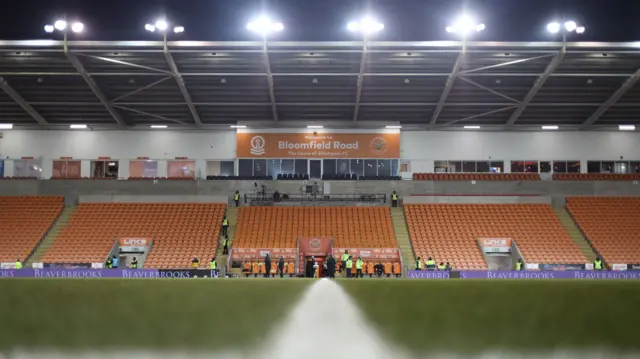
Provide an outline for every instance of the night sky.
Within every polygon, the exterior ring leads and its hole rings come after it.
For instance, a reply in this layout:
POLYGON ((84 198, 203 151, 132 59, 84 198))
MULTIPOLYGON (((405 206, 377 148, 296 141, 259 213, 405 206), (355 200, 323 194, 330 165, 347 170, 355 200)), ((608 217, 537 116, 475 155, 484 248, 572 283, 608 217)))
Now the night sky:
POLYGON ((0 39, 9 40, 52 38, 42 30, 45 25, 66 14, 68 19, 78 19, 85 23, 86 33, 72 38, 91 40, 151 40, 157 37, 144 31, 144 24, 164 15, 172 24, 185 26, 186 30, 178 39, 191 40, 230 41, 255 40, 256 36, 245 29, 246 23, 253 17, 262 13, 269 14, 271 18, 285 23, 285 30, 272 40, 295 41, 338 41, 355 40, 359 38, 346 30, 346 23, 362 14, 369 13, 385 24, 385 29, 372 40, 412 41, 451 40, 456 38, 443 29, 464 9, 486 25, 488 29, 473 38, 488 41, 543 41, 556 39, 545 32, 546 23, 553 19, 573 19, 587 27, 585 35, 574 37, 579 41, 629 41, 640 40, 640 1, 636 0, 387 0, 140 0, 2 0, 0 16, 0 39))

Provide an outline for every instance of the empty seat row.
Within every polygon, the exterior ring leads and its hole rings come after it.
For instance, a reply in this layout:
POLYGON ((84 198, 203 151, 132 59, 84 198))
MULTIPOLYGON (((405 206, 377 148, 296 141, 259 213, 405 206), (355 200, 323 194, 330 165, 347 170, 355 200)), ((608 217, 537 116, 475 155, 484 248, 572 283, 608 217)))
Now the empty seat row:
POLYGON ((270 176, 210 176, 206 176, 207 181, 208 180, 257 180, 261 181, 264 180, 270 180, 274 179, 270 176))
POLYGON ((413 180, 445 181, 468 181, 472 180, 483 181, 535 181, 540 180, 540 175, 537 173, 413 173, 413 180))
POLYGON ((567 208, 578 226, 600 256, 609 264, 640 264, 640 197, 567 197, 567 208))
POLYGON ((426 205, 405 205, 405 211, 412 244, 416 255, 425 258, 431 256, 438 262, 449 262, 456 268, 469 269, 486 268, 481 250, 478 245, 478 238, 510 238, 515 240, 526 262, 533 263, 557 263, 578 264, 585 263, 586 259, 564 229, 550 205, 536 204, 430 204, 426 205))
POLYGON ((552 179, 559 181, 636 181, 640 180, 640 173, 625 174, 607 173, 554 173, 552 179))
POLYGON ((191 261, 195 256, 201 260, 201 268, 208 268, 208 261, 215 253, 218 247, 220 227, 225 211, 225 204, 197 203, 155 203, 151 204, 125 203, 108 204, 100 203, 85 203, 78 206, 57 238, 43 258, 44 263, 86 263, 103 262, 118 238, 133 237, 152 238, 153 246, 143 266, 149 268, 172 269, 191 268, 191 261))
POLYGON ((62 210, 64 205, 62 197, 52 196, 15 196, 13 197, 0 197, 0 262, 14 262, 19 259, 23 263, 38 244, 44 237, 55 220, 62 210))
POLYGON ((281 173, 277 175, 277 180, 307 180, 309 179, 309 175, 305 173, 306 174, 297 174, 299 173, 290 174, 292 173, 284 174, 281 173))

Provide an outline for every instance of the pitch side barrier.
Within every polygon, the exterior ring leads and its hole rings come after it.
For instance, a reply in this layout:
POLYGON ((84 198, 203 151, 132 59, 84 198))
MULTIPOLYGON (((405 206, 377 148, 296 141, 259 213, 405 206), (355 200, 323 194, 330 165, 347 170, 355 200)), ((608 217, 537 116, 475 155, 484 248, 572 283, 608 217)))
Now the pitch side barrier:
POLYGON ((590 271, 586 270, 578 271, 450 271, 425 271, 409 270, 407 276, 409 279, 430 279, 437 280, 460 279, 497 279, 506 280, 513 279, 517 280, 524 279, 569 279, 592 280, 640 280, 640 270, 628 271, 590 271))
POLYGON ((219 278, 219 271, 215 270, 170 270, 148 269, 83 269, 77 268, 73 269, 57 268, 47 268, 41 269, 26 268, 22 269, 0 269, 0 278, 128 278, 135 279, 164 278, 219 278))

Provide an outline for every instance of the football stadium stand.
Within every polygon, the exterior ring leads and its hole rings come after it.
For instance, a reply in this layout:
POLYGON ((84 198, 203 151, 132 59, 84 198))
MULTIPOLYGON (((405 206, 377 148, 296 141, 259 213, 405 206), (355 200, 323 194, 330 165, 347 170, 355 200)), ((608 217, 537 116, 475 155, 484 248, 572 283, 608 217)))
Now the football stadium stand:
POLYGON ((611 173, 554 173, 552 179, 560 181, 636 181, 640 180, 640 173, 621 174, 611 173))
POLYGON ((468 181, 472 180, 483 181, 535 181, 540 180, 540 175, 537 173, 413 173, 413 180, 444 181, 468 181))
POLYGON ((395 237, 391 220, 389 207, 329 207, 319 206, 317 207, 244 207, 239 210, 238 228, 234 240, 234 247, 239 248, 291 248, 296 247, 296 238, 301 237, 334 237, 334 248, 397 248, 395 237))
POLYGON ((567 208, 580 229, 606 263, 610 264, 640 264, 640 197, 568 197, 567 202, 567 208))
POLYGON ((0 197, 0 262, 15 262, 17 258, 23 263, 45 235, 61 211, 64 205, 62 197, 47 197, 34 196, 30 197, 0 197))
POLYGON ((428 204, 424 205, 405 205, 408 226, 415 254, 424 258, 431 256, 437 262, 450 262, 455 268, 466 269, 483 269, 487 267, 477 243, 477 238, 510 238, 515 240, 526 262, 543 264, 548 263, 586 263, 586 259, 561 225, 551 206, 540 204, 428 204))
POLYGON ((191 268, 191 260, 195 257, 199 258, 202 268, 208 267, 208 260, 215 255, 218 243, 221 222, 225 211, 225 204, 180 203, 164 204, 160 203, 148 204, 80 204, 50 249, 41 260, 46 263, 103 263, 118 237, 151 237, 154 243, 144 265, 148 268, 172 269, 191 268))

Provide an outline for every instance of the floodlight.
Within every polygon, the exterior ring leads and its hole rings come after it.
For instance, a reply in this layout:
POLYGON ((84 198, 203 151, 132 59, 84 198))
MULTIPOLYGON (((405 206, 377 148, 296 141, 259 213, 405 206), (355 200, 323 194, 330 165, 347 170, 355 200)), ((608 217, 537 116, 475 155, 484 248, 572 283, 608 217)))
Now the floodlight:
POLYGON ((5 124, 0 123, 0 129, 11 129, 13 128, 13 124, 9 124, 3 123, 5 124))
POLYGON ((70 125, 70 128, 73 129, 86 129, 87 127, 87 125, 85 124, 74 124, 70 125))
POLYGON ((480 129, 481 127, 482 126, 472 125, 467 125, 463 127, 465 128, 463 129, 480 129))
POLYGON ((150 24, 146 24, 145 26, 145 30, 151 32, 155 32, 156 28, 154 25, 150 24))
POLYGON ((242 129, 247 128, 247 126, 245 125, 232 125, 230 126, 231 128, 242 129))
POLYGON ((575 21, 566 21, 564 24, 565 29, 570 32, 575 30, 577 27, 577 25, 575 21))
POLYGON ((551 33, 558 33, 560 30, 560 24, 557 22, 552 22, 547 25, 547 30, 551 33))
POLYGON ((157 20, 155 24, 155 28, 160 31, 165 31, 168 27, 166 20, 162 20, 157 20))
POLYGON ((369 17, 364 17, 361 21, 357 22, 349 22, 347 26, 347 30, 354 32, 360 32, 366 35, 378 32, 384 29, 384 24, 381 23, 369 17))
POLYGON ((263 36, 267 36, 269 34, 273 32, 278 32, 283 30, 284 28, 283 24, 279 22, 272 22, 268 17, 262 16, 255 20, 248 23, 246 28, 263 36))
POLYGON ((49 33, 53 33, 55 29, 53 25, 45 25, 45 27, 44 28, 45 32, 49 33))
POLYGON ((558 130, 559 127, 555 125, 544 125, 546 126, 542 126, 542 130, 558 130))
POLYGON ((454 24, 446 27, 446 31, 452 33, 457 33, 465 36, 473 31, 478 32, 482 31, 487 27, 482 23, 476 23, 471 17, 467 16, 463 16, 457 20, 454 24))
POLYGON ((54 28, 59 31, 64 31, 67 27, 67 22, 63 20, 57 20, 54 24, 54 28))
POLYGON ((84 26, 83 23, 79 22, 76 22, 72 24, 71 28, 72 32, 76 33, 80 33, 84 30, 84 26))
POLYGON ((164 129, 168 127, 167 125, 151 125, 150 127, 153 129, 164 129))
POLYGON ((584 26, 578 26, 575 30, 577 34, 583 34, 585 31, 586 30, 584 26))
POLYGON ((185 29, 184 28, 183 26, 176 26, 176 28, 175 26, 173 30, 174 32, 175 33, 183 33, 185 29))
POLYGON ((635 126, 633 125, 619 125, 619 130, 624 131, 633 131, 635 130, 635 126))

